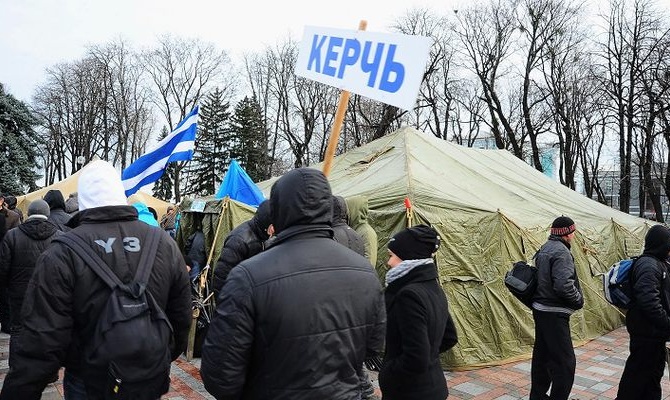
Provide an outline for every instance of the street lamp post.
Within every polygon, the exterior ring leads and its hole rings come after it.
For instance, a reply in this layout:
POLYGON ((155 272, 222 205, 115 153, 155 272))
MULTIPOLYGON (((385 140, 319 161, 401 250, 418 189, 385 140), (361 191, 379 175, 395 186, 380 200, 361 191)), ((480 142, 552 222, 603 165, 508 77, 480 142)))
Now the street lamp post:
POLYGON ((81 169, 81 168, 85 162, 86 161, 84 156, 82 155, 80 155, 76 157, 76 162, 78 166, 77 170, 81 169))

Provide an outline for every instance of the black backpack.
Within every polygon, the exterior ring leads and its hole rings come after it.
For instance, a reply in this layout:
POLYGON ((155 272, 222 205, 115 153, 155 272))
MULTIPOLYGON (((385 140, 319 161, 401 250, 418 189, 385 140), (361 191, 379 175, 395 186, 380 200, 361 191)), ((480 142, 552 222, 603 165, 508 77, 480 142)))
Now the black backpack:
POLYGON ((132 282, 124 284, 84 239, 75 234, 62 235, 55 239, 71 248, 112 290, 105 306, 101 311, 92 337, 86 339, 83 348, 83 356, 84 366, 107 371, 107 385, 105 398, 121 398, 129 395, 128 390, 142 387, 141 382, 153 379, 169 370, 171 361, 170 342, 172 338, 172 327, 167 317, 146 287, 153 265, 161 232, 152 228, 144 241, 138 269, 132 282))
POLYGON ((532 303, 532 299, 536 291, 537 285, 537 267, 529 264, 524 261, 518 261, 513 264, 512 269, 506 273, 504 282, 509 291, 527 307, 531 308, 532 303))

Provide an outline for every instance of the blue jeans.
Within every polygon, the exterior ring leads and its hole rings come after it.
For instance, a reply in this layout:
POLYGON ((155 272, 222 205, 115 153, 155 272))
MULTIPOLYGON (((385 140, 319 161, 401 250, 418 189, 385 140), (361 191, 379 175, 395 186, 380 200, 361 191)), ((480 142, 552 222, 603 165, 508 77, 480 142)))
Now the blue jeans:
POLYGON ((65 400, 88 400, 88 398, 85 385, 84 380, 72 374, 65 370, 63 381, 63 386, 64 396, 65 400))

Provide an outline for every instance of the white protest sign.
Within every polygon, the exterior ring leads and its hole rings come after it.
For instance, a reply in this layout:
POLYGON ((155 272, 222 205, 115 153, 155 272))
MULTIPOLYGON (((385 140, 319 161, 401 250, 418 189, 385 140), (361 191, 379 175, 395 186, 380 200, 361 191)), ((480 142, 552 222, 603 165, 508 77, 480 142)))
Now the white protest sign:
POLYGON ((409 111, 414 107, 432 42, 432 38, 417 36, 306 26, 304 32, 295 69, 297 75, 383 102, 409 111))

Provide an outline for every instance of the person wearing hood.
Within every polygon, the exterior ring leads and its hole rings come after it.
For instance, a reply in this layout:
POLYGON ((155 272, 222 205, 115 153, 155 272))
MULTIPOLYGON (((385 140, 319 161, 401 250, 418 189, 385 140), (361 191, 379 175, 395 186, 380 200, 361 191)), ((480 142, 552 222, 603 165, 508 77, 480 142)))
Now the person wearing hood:
POLYGON ((348 215, 348 225, 350 226, 363 237, 365 246, 365 257, 368 259, 372 266, 376 268, 377 264, 378 242, 378 237, 374 229, 368 222, 368 199, 364 196, 354 196, 346 199, 348 215))
POLYGON ((192 217, 194 232, 189 235, 184 245, 184 252, 190 261, 189 268, 189 274, 192 281, 198 276, 201 271, 206 265, 207 261, 206 244, 206 240, 203 229, 203 222, 204 214, 199 212, 192 212, 192 217))
POLYGON ((532 311, 535 324, 535 338, 531 366, 531 383, 530 400, 550 399, 567 400, 573 387, 576 365, 576 360, 570 330, 570 315, 584 306, 584 299, 570 249, 575 236, 576 226, 574 221, 566 216, 559 216, 552 222, 549 238, 535 256, 538 277, 537 288, 532 300, 532 311), (547 398, 547 392, 551 386, 551 395, 547 398))
POLYGON ((239 225, 230 232, 224 241, 222 249, 213 274, 212 289, 215 295, 215 299, 218 299, 219 293, 223 287, 232 268, 241 262, 259 253, 264 250, 265 241, 269 239, 272 233, 270 208, 270 204, 269 200, 265 200, 259 204, 253 217, 249 220, 239 225))
POLYGON ((71 217, 65 210, 65 200, 60 190, 52 189, 45 194, 43 198, 49 205, 50 209, 50 213, 49 220, 56 225, 58 229, 64 232, 68 231, 70 229, 67 225, 71 217))
POLYGON ((341 196, 333 195, 333 217, 332 226, 334 233, 334 239, 339 243, 361 255, 365 256, 365 241, 361 235, 348 225, 348 214, 346 200, 341 196))
POLYGON ((78 180, 79 211, 69 222, 72 229, 56 238, 38 259, 25 296, 22 311, 23 322, 19 334, 11 337, 10 368, 0 393, 0 399, 38 400, 46 386, 60 367, 64 367, 63 387, 65 398, 100 398, 108 398, 115 386, 120 398, 157 399, 170 389, 170 363, 185 350, 192 317, 192 301, 187 270, 177 244, 163 231, 138 220, 136 208, 128 205, 120 175, 113 165, 105 161, 95 160, 84 167, 78 180), (96 339, 108 345, 107 338, 101 339, 99 322, 108 309, 112 289, 74 249, 60 239, 72 238, 76 237, 105 263, 100 266, 129 286, 134 280, 140 264, 152 242, 157 246, 145 288, 148 293, 147 300, 155 304, 155 309, 160 309, 172 327, 170 342, 157 358, 162 357, 162 361, 151 363, 136 358, 133 381, 116 379, 117 375, 128 371, 115 371, 115 365, 99 365, 104 354, 96 354, 96 339))
POLYGON ((630 351, 618 388, 617 399, 621 400, 636 399, 662 399, 661 380, 664 373, 666 352, 665 343, 670 340, 670 283, 668 258, 670 254, 670 230, 662 225, 653 225, 645 236, 644 249, 641 255, 634 263, 630 272, 631 292, 631 305, 626 314, 626 327, 630 337, 629 347, 630 351))
POLYGON ((70 193, 68 198, 65 202, 65 211, 71 216, 78 212, 78 194, 77 192, 73 192, 71 193, 70 193))
MULTIPOLYGON (((348 225, 348 212, 345 198, 337 195, 333 195, 333 209, 332 226, 335 241, 365 257, 365 241, 361 235, 348 225)), ((370 399, 374 399, 374 388, 367 372, 367 370, 364 365, 360 375, 361 382, 362 400, 370 399)))
POLYGON ((273 184, 269 201, 276 238, 267 249, 233 267, 221 295, 203 346, 200 372, 207 391, 218 399, 295 400, 322 399, 357 400, 361 397, 359 374, 366 356, 373 356, 383 348, 385 313, 381 284, 366 258, 333 241, 331 188, 322 171, 310 168, 299 168, 286 173, 273 184))
POLYGON ((148 224, 155 227, 160 227, 158 222, 145 203, 139 201, 131 204, 137 210, 138 214, 138 219, 148 224))
POLYGON ((50 213, 49 205, 43 199, 38 199, 29 204, 27 212, 28 217, 22 224, 7 233, 0 249, 0 285, 8 287, 11 321, 10 330, 12 334, 17 332, 21 324, 21 316, 20 312, 29 281, 33 273, 38 258, 49 245, 53 238, 61 234, 55 225, 47 220, 50 213))

